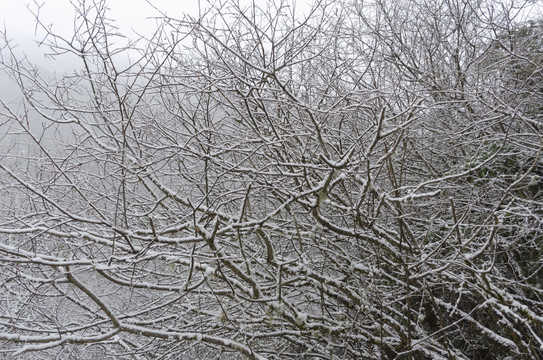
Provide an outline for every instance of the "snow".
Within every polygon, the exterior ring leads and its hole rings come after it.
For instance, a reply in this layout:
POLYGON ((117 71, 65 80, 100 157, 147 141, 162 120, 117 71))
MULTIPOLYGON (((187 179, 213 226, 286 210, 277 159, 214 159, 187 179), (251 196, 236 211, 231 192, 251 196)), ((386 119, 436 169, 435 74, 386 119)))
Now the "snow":
POLYGON ((402 197, 396 198, 388 198, 389 201, 396 202, 404 203, 419 199, 431 197, 438 195, 441 191, 442 190, 436 190, 436 191, 425 193, 418 194, 412 193, 406 195, 402 197))
POLYGON ((212 267, 211 266, 207 266, 205 270, 204 276, 208 279, 212 278, 215 274, 216 270, 212 267))

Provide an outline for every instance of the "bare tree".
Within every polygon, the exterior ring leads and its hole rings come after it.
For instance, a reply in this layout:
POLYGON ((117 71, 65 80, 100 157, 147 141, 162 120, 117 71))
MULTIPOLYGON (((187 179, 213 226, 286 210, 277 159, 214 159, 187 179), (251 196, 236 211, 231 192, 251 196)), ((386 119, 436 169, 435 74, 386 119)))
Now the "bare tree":
POLYGON ((51 54, 77 58, 82 67, 70 74, 47 76, 14 54, 8 40, 2 47, 2 66, 23 92, 22 106, 17 109, 3 103, 1 128, 6 132, 1 153, 0 280, 0 346, 2 354, 41 358, 248 358, 401 359, 540 358, 543 353, 542 261, 543 177, 541 23, 518 21, 527 5, 512 2, 443 0, 403 1, 319 1, 303 14, 292 1, 245 5, 235 1, 213 3, 198 19, 162 17, 153 37, 130 42, 116 32, 104 1, 78 3, 73 38, 62 38, 42 26, 51 54))

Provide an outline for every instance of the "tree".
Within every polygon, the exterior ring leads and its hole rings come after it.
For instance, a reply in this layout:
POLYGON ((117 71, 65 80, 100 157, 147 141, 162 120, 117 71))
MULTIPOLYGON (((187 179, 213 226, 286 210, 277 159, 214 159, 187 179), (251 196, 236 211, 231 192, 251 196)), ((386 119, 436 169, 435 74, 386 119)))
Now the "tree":
POLYGON ((16 57, 8 40, 2 48, 2 68, 19 86, 24 97, 18 110, 3 103, 2 127, 11 137, 4 138, 1 162, 0 260, 2 264, 0 308, 0 341, 3 354, 42 358, 226 358, 427 359, 450 358, 540 358, 543 351, 542 263, 541 101, 541 27, 515 21, 515 2, 437 0, 396 2, 318 1, 303 17, 292 2, 244 5, 234 1, 213 3, 199 19, 163 17, 153 38, 126 42, 115 30, 104 0, 78 4, 73 38, 62 38, 41 25, 51 54, 76 57, 82 66, 72 73, 47 77, 26 61, 16 57), (515 47, 520 41, 530 44, 525 53, 515 47))

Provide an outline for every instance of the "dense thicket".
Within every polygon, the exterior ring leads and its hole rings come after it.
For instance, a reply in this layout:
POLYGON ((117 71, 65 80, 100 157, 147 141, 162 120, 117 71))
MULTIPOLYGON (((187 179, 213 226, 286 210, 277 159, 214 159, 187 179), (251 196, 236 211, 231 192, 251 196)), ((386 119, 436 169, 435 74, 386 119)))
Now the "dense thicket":
POLYGON ((290 2, 271 2, 258 6, 229 1, 211 6, 199 19, 162 17, 154 37, 125 45, 107 17, 106 1, 78 6, 73 38, 63 38, 43 28, 52 53, 77 58, 81 65, 75 72, 46 76, 23 59, 17 59, 7 41, 2 48, 2 68, 22 89, 22 106, 3 105, 0 125, 3 133, 0 163, 0 353, 23 358, 71 358, 202 359, 206 358, 299 359, 537 359, 543 356, 543 138, 543 28, 538 19, 526 19, 530 8, 539 9, 540 4, 458 0, 363 1, 319 1, 303 14, 290 2))

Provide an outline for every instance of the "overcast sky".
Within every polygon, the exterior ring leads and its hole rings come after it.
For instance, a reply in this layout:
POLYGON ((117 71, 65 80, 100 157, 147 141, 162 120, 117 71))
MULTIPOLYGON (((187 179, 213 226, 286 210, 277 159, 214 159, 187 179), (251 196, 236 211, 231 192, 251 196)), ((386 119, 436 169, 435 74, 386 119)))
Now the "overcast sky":
MULTIPOLYGON (((8 36, 15 43, 20 45, 18 50, 24 50, 35 62, 43 57, 34 42, 44 33, 38 31, 38 37, 36 37, 36 24, 34 16, 31 11, 38 11, 37 3, 42 5, 39 12, 42 20, 46 25, 51 25, 56 33, 65 34, 73 33, 74 10, 69 0, 0 0, 0 24, 7 30, 8 36)), ((121 32, 126 35, 134 35, 132 29, 143 35, 148 35, 152 33, 156 25, 152 17, 160 14, 148 3, 150 2, 160 9, 166 12, 169 16, 181 18, 184 12, 193 15, 198 15, 198 0, 187 1, 163 0, 108 0, 106 5, 110 8, 109 17, 116 20, 121 32)), ((93 0, 87 0, 88 4, 93 0)), ((202 0, 203 5, 205 0, 202 0)))
MULTIPOLYGON (((62 30, 71 29, 74 12, 70 0, 2 0, 0 6, 0 21, 6 24, 8 31, 14 35, 29 36, 33 35, 35 22, 33 16, 27 7, 33 11, 37 9, 36 3, 41 4, 40 14, 45 23, 51 24, 62 30)), ((141 31, 151 31, 154 24, 153 20, 146 19, 158 14, 149 3, 150 2, 173 17, 180 17, 183 13, 198 14, 198 0, 185 1, 165 0, 108 0, 107 5, 110 9, 109 16, 117 21, 122 30, 135 28, 141 31)))
MULTIPOLYGON (((40 3, 40 17, 45 24, 52 26, 54 32, 70 36, 73 32, 74 11, 71 2, 78 2, 84 0, 0 0, 0 26, 5 26, 9 38, 16 44, 20 44, 18 51, 24 51, 34 63, 43 61, 43 49, 39 51, 35 43, 41 33, 43 37, 43 31, 36 36, 35 25, 35 19, 31 11, 36 12, 40 3)), ((150 35, 157 25, 151 17, 160 15, 150 4, 151 3, 171 17, 180 18, 186 13, 197 16, 200 1, 204 9, 208 0, 106 0, 109 8, 109 17, 115 20, 122 34, 135 37, 133 30, 142 35, 150 35)), ((520 18, 541 16, 542 6, 536 4, 527 8, 520 18)), ((267 0, 241 0, 242 3, 254 1, 261 5, 267 0)), ((86 0, 87 4, 100 0, 86 0)), ((299 0, 298 6, 307 1, 299 0)))

